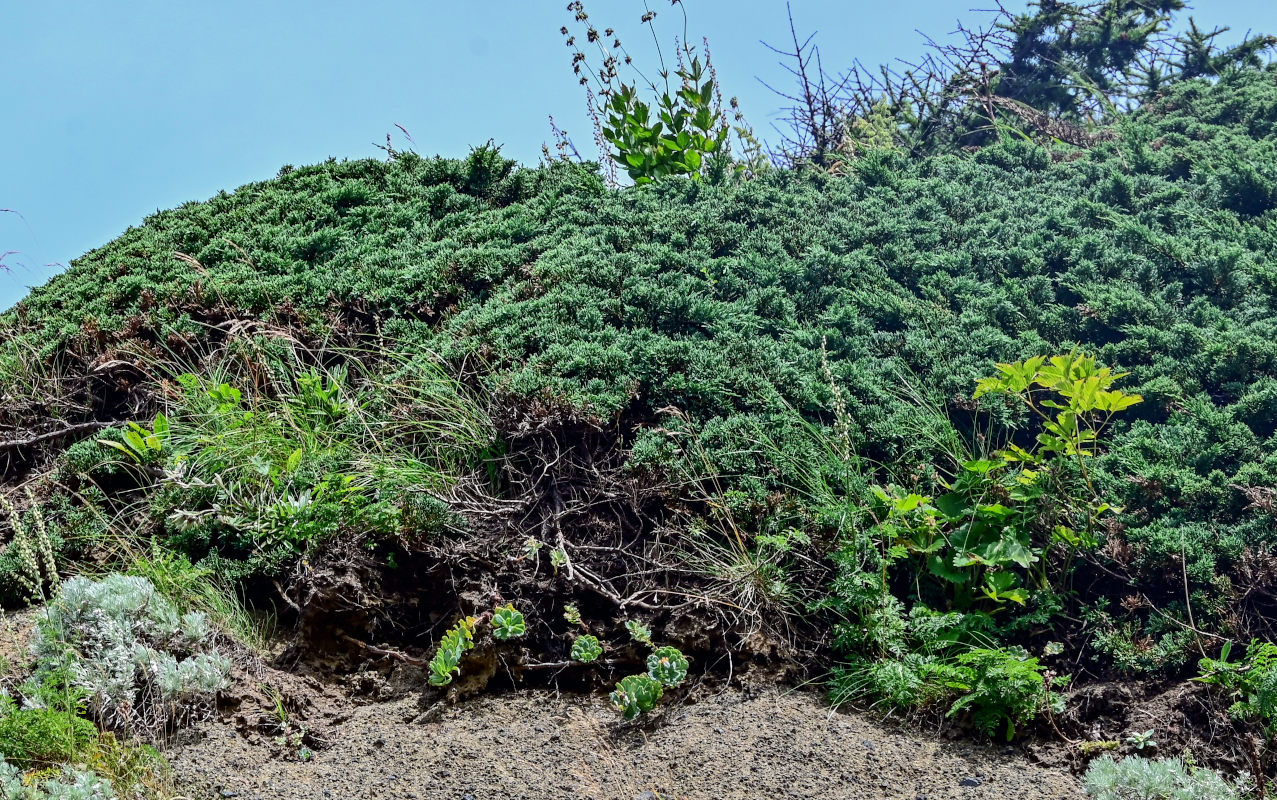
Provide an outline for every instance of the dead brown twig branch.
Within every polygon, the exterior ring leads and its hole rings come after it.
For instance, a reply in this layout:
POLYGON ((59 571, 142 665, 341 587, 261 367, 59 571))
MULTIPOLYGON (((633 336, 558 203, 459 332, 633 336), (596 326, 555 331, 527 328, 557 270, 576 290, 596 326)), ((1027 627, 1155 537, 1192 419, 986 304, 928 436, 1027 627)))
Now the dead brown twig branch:
POLYGON ((56 430, 30 436, 26 438, 0 441, 0 451, 8 450, 35 445, 44 442, 110 427, 114 423, 102 421, 91 421, 68 426, 56 430))

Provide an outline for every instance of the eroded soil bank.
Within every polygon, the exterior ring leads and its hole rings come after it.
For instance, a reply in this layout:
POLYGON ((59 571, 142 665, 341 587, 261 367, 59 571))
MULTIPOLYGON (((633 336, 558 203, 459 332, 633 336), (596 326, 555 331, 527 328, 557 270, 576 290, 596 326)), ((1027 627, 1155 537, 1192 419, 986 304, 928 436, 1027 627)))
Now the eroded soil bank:
POLYGON ((570 798, 606 800, 732 800, 786 798, 821 800, 946 800, 1079 800, 1085 796, 1073 775, 1032 764, 1020 750, 930 739, 898 730, 860 714, 832 712, 817 693, 795 691, 734 689, 669 706, 650 725, 623 725, 604 697, 560 694, 545 690, 498 693, 466 701, 424 720, 416 697, 343 706, 332 693, 315 705, 314 754, 308 761, 297 760, 291 745, 280 746, 271 734, 245 728, 245 716, 206 723, 192 740, 170 753, 178 781, 190 797, 296 800, 319 798, 444 798, 460 800, 544 800, 570 798))

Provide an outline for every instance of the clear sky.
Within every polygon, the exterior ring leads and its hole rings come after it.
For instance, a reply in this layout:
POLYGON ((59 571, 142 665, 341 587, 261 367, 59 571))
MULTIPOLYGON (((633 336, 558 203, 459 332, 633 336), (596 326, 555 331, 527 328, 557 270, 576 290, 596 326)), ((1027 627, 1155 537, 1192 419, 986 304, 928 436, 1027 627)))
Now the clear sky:
MULTIPOLYGON (((423 155, 463 156, 471 146, 495 139, 509 157, 534 165, 550 136, 547 115, 553 114, 588 158, 591 131, 559 27, 573 24, 564 0, 248 0, 58 0, 1 0, 0 103, 0 254, 0 310, 74 258, 108 241, 152 212, 274 176, 283 164, 384 155, 373 146, 392 131, 397 147, 408 145, 395 126, 407 128, 423 155)), ((922 53, 919 31, 943 39, 959 18, 973 23, 986 17, 966 9, 991 5, 980 0, 790 0, 799 32, 818 31, 826 68, 837 73, 857 58, 869 65, 922 53)), ((686 0, 692 36, 708 36, 725 93, 737 95, 756 131, 767 138, 782 102, 757 81, 788 88, 788 75, 759 40, 782 46, 789 42, 784 2, 773 0, 686 0)), ((1271 0, 1198 0, 1195 15, 1203 24, 1277 33, 1277 4, 1271 0)), ((644 58, 641 0, 594 0, 586 4, 596 24, 618 28, 638 60, 644 58)), ((681 16, 664 0, 650 0, 664 41, 681 32, 681 16)))

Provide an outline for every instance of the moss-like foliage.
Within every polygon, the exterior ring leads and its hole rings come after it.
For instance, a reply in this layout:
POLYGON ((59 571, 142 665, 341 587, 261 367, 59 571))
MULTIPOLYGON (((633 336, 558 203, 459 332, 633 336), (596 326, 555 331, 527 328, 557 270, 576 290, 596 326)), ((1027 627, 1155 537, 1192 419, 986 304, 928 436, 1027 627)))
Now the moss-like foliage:
POLYGON ((0 752, 10 763, 24 768, 43 767, 72 760, 90 745, 97 736, 97 729, 87 720, 63 711, 44 708, 26 709, 10 708, 0 716, 0 752))

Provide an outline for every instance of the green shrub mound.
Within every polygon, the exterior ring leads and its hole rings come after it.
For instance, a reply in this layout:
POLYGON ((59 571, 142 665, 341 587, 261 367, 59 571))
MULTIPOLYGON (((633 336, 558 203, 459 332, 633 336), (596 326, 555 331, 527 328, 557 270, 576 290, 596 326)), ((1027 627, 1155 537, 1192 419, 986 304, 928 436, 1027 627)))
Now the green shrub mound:
MULTIPOLYGON (((898 656, 902 705, 942 697, 994 734, 1011 733, 1053 696, 1036 659, 1058 635, 1040 628, 1068 608, 1096 671, 1178 670, 1189 663, 1192 626, 1244 636, 1277 605, 1271 566, 1277 431, 1277 70, 1257 68, 1182 83, 1113 124, 1113 137, 1085 149, 1010 137, 976 150, 911 158, 891 146, 865 150, 842 176, 800 171, 609 190, 591 165, 560 163, 522 170, 487 146, 456 162, 413 155, 284 169, 277 178, 161 213, 83 258, 0 319, 0 424, 43 433, 61 422, 134 420, 136 442, 117 432, 109 468, 78 451, 61 465, 103 486, 130 474, 153 489, 152 528, 197 556, 288 543, 291 555, 315 550, 326 538, 376 528, 384 545, 409 525, 436 536, 481 500, 520 502, 529 476, 500 467, 544 430, 579 449, 545 462, 577 472, 545 488, 546 524, 527 524, 538 537, 562 521, 562 497, 598 507, 640 486, 653 519, 613 518, 645 534, 674 518, 686 540, 677 550, 733 608, 804 606, 851 617, 833 646, 875 661, 898 656), (374 395, 324 408, 332 383, 302 385, 244 367, 235 382, 163 376, 166 400, 188 410, 188 439, 167 452, 151 407, 141 420, 102 374, 138 367, 141 352, 193 359, 203 342, 255 322, 261 347, 298 349, 356 330, 400 353, 429 354, 487 404, 461 454, 438 454, 426 498, 404 472, 387 476, 338 418, 357 418, 382 431, 411 417, 398 402, 377 410, 374 395), (1050 464, 1043 485, 1085 487, 1084 503, 1062 503, 1015 487, 1038 479, 992 457, 1003 448, 1031 446, 1042 425, 1023 404, 973 393, 995 364, 1064 353, 1086 354, 1124 377, 1120 389, 1143 400, 1113 418, 1097 451, 1050 464), (913 495, 935 499, 929 522, 956 530, 969 510, 988 529, 1054 501, 1064 546, 1033 544, 927 568, 952 586, 933 592, 889 565, 918 556, 914 537, 883 553, 881 581, 860 581, 866 563, 845 558, 875 504, 909 503, 913 495), (269 439, 270 453, 232 455, 212 431, 269 439), (1013 496, 1020 505, 982 500, 970 486, 1013 496), (585 497, 583 475, 618 485, 585 497), (249 407, 231 392, 253 392, 276 405, 249 407), (1100 502, 1088 516, 1084 542, 1069 521, 1100 502), (318 403, 309 412, 279 398, 305 395, 318 403), (846 502, 822 506, 810 500, 826 489, 846 502), (651 498, 693 513, 663 517, 651 498), (996 650, 1010 640, 1027 647, 1022 657, 996 650), (969 616, 937 628, 931 614, 969 616), (252 517, 258 495, 275 516, 252 517)), ((589 584, 593 596, 625 606, 574 549, 570 516, 556 537, 506 542, 505 560, 589 584)), ((620 692, 633 713, 660 692, 636 684, 620 692)), ((405 445, 420 459, 426 436, 405 445)))

